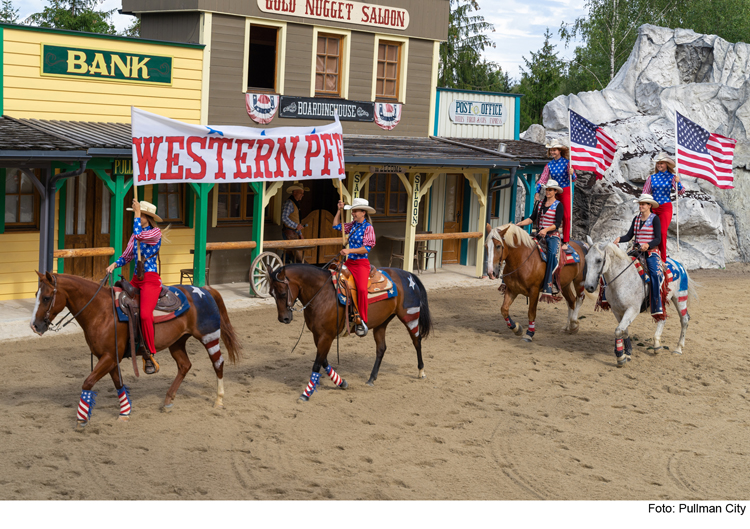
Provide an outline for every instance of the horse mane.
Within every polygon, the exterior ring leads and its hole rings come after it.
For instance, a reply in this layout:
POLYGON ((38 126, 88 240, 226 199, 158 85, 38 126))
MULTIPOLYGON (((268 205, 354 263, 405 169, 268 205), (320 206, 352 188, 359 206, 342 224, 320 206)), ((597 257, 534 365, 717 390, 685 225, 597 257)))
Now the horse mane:
MULTIPOLYGON (((626 260, 630 259, 626 252, 617 245, 611 242, 606 244, 603 250, 607 256, 621 259, 626 260)), ((602 273, 608 272, 614 259, 610 258, 606 264, 606 269, 602 270, 602 273)))
POLYGON ((490 233, 490 237, 498 240, 502 240, 511 248, 515 248, 521 244, 529 248, 535 248, 535 244, 532 238, 526 231, 519 227, 514 223, 509 223, 493 229, 490 233), (501 230, 506 230, 504 235, 501 236, 501 230))

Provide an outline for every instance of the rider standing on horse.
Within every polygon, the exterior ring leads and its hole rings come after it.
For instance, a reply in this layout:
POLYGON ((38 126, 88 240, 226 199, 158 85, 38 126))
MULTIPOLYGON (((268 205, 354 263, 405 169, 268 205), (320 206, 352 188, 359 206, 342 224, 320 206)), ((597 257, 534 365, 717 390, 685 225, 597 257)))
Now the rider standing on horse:
POLYGON ((134 212, 134 219, 133 232, 124 253, 113 263, 107 267, 107 272, 112 273, 115 268, 121 267, 132 260, 138 259, 137 252, 139 248, 143 265, 143 274, 140 278, 137 266, 130 284, 140 289, 140 315, 142 334, 147 350, 143 352, 144 371, 148 374, 153 374, 159 371, 159 365, 153 357, 156 353, 154 334, 154 320, 153 313, 157 303, 162 286, 162 282, 157 270, 157 259, 162 240, 162 232, 156 223, 163 221, 156 213, 156 206, 146 201, 139 202, 134 197, 131 208, 126 209, 134 212), (136 241, 139 243, 137 248, 136 241))
POLYGON ((638 200, 640 214, 635 217, 627 234, 614 240, 614 243, 627 242, 633 239, 635 249, 646 253, 646 261, 651 281, 650 303, 652 316, 663 316, 660 287, 662 279, 659 247, 662 240, 661 222, 658 216, 652 212, 654 207, 659 205, 650 194, 642 194, 638 200))
MULTIPOLYGON (((562 236, 563 248, 565 251, 570 240, 571 230, 572 208, 571 199, 571 182, 576 181, 576 176, 569 161, 570 155, 569 148, 559 140, 555 139, 551 143, 547 145, 548 153, 553 159, 546 165, 538 182, 536 188, 535 200, 539 202, 541 188, 547 183, 549 179, 554 179, 562 190, 558 198, 563 207, 563 215, 562 236)), ((557 226, 558 230, 562 227, 559 223, 557 226)))
POLYGON ((368 309, 368 281, 371 266, 369 261, 368 255, 376 241, 375 233, 372 224, 366 220, 366 213, 374 213, 375 211, 366 199, 354 198, 352 206, 345 205, 342 201, 338 201, 338 210, 333 220, 333 229, 341 231, 342 227, 340 219, 342 209, 351 210, 353 222, 344 223, 344 232, 349 235, 349 248, 341 249, 341 255, 347 256, 346 265, 350 271, 356 285, 358 308, 362 322, 355 327, 355 333, 359 336, 365 336, 368 331, 367 323, 368 309))
POLYGON ((554 180, 547 180, 545 184, 545 200, 540 202, 531 216, 516 224, 520 227, 534 223, 536 228, 538 237, 544 237, 547 245, 547 263, 541 299, 548 302, 555 301, 554 296, 558 294, 553 275, 559 266, 560 248, 560 233, 559 228, 564 221, 563 209, 558 198, 563 191, 562 187, 554 180))
POLYGON ((686 191, 680 181, 679 175, 673 174, 675 163, 667 154, 662 152, 655 159, 655 174, 650 175, 645 181, 642 193, 652 195, 657 204, 653 211, 659 218, 661 227, 660 231, 661 239, 659 249, 662 261, 666 262, 667 256, 667 232, 672 219, 673 213, 671 199, 671 193, 674 189, 680 196, 686 191))

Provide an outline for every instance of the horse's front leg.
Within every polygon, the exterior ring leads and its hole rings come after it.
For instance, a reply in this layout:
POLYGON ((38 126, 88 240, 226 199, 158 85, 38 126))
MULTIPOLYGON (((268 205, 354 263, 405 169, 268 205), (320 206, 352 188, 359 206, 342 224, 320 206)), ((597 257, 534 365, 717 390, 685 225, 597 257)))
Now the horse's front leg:
POLYGON ((110 370, 110 375, 117 391, 120 410, 119 421, 128 421, 132 410, 132 403, 129 392, 129 388, 125 386, 120 377, 120 373, 117 365, 110 370))
POLYGON ((526 342, 531 342, 535 333, 535 321, 539 298, 539 288, 537 287, 531 289, 529 300, 528 318, 529 322, 529 326, 523 338, 526 342))
POLYGON ((100 357, 92 372, 85 380, 83 384, 77 414, 77 426, 81 428, 85 427, 90 420, 95 403, 96 392, 92 391, 94 386, 102 377, 116 368, 116 363, 113 357, 109 354, 105 354, 100 357))
POLYGON ((625 340, 628 339, 628 329, 630 325, 634 320, 638 313, 638 309, 630 307, 625 312, 620 319, 620 321, 615 331, 615 352, 617 360, 617 366, 621 367, 631 360, 631 354, 625 352, 625 340))
MULTIPOLYGON (((324 333, 316 338, 317 352, 310 379, 305 389, 299 398, 300 401, 307 402, 320 384, 320 368, 328 365, 326 360, 334 337, 328 333, 324 333)), ((340 378, 338 374, 329 366, 328 366, 335 377, 340 378)), ((342 378, 342 384, 347 384, 342 378)))
POLYGON ((563 296, 565 297, 568 307, 568 320, 566 326, 562 329, 569 334, 576 334, 579 330, 578 314, 583 302, 584 298, 583 294, 578 295, 576 291, 576 284, 573 280, 568 286, 563 289, 563 296))
POLYGON ((687 292, 682 300, 679 298, 679 292, 675 292, 672 299, 680 315, 681 331, 677 348, 673 352, 673 354, 682 354, 685 344, 686 334, 690 317, 687 311, 687 292))
POLYGON ((664 328, 665 324, 665 320, 660 320, 657 322, 657 326, 654 337, 654 344, 653 349, 655 353, 659 353, 662 348, 661 342, 661 338, 664 328))
POLYGON ((516 335, 520 336, 523 331, 523 327, 518 323, 513 321, 509 314, 509 309, 511 305, 517 296, 517 294, 510 292, 510 290, 506 288, 503 303, 501 307, 501 313, 504 318, 509 329, 513 331, 516 335))

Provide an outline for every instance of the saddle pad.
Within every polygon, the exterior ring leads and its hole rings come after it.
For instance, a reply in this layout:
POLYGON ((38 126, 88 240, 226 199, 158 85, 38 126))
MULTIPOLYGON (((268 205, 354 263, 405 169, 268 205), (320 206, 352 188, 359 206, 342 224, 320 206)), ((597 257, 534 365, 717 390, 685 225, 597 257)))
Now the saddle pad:
MULTIPOLYGON (((383 274, 387 280, 385 287, 377 291, 371 292, 373 291, 368 292, 368 305, 376 302, 395 297, 398 293, 397 288, 391 277, 384 270, 380 269, 379 272, 383 274)), ((337 291, 339 303, 345 306, 346 302, 346 295, 338 284, 337 281, 336 271, 332 269, 332 279, 334 287, 337 291)))
POLYGON ((667 269, 673 278, 671 278, 678 286, 678 298, 679 302, 685 302, 688 298, 688 276, 682 264, 668 257, 666 264, 667 269))
MULTIPOLYGON (((168 289, 177 295, 181 302, 180 308, 176 311, 168 313, 156 310, 154 312, 154 321, 156 324, 171 320, 185 313, 189 308, 189 304, 185 295, 180 289, 174 286, 169 286, 168 289)), ((114 287, 115 297, 115 303, 119 322, 125 322, 130 321, 128 317, 120 307, 120 297, 124 294, 121 288, 114 287)))
MULTIPOLYGON (((576 264, 580 262, 580 257, 576 250, 569 246, 569 251, 573 253, 562 252, 562 261, 564 266, 567 265, 576 264)), ((545 252, 537 240, 537 247, 543 262, 547 262, 546 250, 545 252)))

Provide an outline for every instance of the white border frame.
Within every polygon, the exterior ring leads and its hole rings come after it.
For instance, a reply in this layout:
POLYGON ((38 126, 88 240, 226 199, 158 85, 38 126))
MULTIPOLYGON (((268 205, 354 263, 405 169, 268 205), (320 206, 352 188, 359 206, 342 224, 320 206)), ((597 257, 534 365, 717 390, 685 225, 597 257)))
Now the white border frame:
POLYGON ((371 99, 373 102, 377 101, 376 96, 377 68, 379 44, 381 40, 386 41, 401 43, 401 54, 399 68, 399 76, 398 97, 396 103, 406 104, 406 95, 409 48, 409 37, 401 37, 388 34, 384 34, 376 33, 374 41, 373 60, 372 78, 371 99))
MULTIPOLYGON (((310 98, 316 97, 315 88, 316 65, 317 45, 317 38, 320 33, 343 37, 343 44, 342 49, 343 55, 340 60, 340 70, 341 90, 340 97, 344 99, 348 99, 349 89, 349 83, 351 36, 351 30, 345 30, 321 26, 314 26, 312 38, 310 98)), ((324 98, 329 96, 316 96, 324 98)))
POLYGON ((242 93, 248 93, 247 81, 249 64, 249 50, 250 26, 255 25, 278 28, 278 43, 276 67, 277 71, 276 80, 276 93, 280 95, 284 95, 285 83, 286 43, 287 39, 287 23, 273 20, 250 17, 245 17, 243 61, 243 67, 242 84, 241 89, 242 93))

